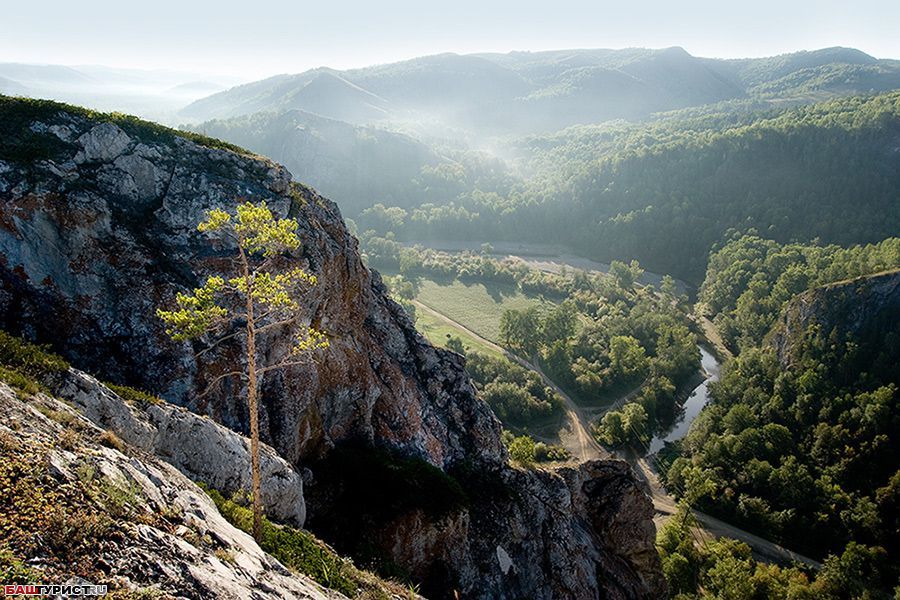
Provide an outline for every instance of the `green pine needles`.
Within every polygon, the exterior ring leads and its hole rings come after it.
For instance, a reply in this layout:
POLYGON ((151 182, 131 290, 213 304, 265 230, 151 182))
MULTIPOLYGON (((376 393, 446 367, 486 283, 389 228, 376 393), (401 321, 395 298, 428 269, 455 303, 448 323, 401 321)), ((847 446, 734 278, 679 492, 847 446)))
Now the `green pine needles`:
POLYGON ((312 326, 302 326, 303 311, 300 302, 305 292, 318 284, 316 277, 293 265, 291 254, 300 248, 296 220, 276 218, 265 203, 242 202, 233 214, 221 209, 211 209, 197 230, 233 250, 229 272, 208 277, 203 285, 188 293, 178 293, 171 309, 157 309, 157 315, 166 323, 168 335, 178 342, 209 336, 214 338, 204 352, 229 339, 242 336, 246 345, 246 365, 216 377, 203 394, 224 378, 239 377, 246 382, 250 416, 252 487, 254 522, 254 536, 259 540, 262 520, 262 509, 260 497, 258 399, 259 382, 266 372, 307 363, 312 352, 329 347, 326 334, 312 326), (263 347, 266 337, 258 337, 268 332, 277 332, 290 335, 293 343, 279 356, 273 356, 272 349, 263 347), (246 323, 233 331, 235 322, 246 323))

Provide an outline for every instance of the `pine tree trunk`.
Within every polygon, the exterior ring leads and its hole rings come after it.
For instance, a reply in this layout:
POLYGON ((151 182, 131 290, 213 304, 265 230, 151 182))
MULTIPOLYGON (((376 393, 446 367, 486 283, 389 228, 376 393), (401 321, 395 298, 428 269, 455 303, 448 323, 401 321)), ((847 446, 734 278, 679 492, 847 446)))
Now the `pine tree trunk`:
POLYGON ((261 491, 259 456, 259 427, 256 368, 255 359, 255 335, 251 328, 248 324, 248 367, 249 371, 248 392, 248 400, 250 416, 251 450, 252 494, 253 524, 253 536, 257 541, 261 541, 262 525, 262 514, 261 491))
POLYGON ((244 261, 244 276, 247 283, 246 313, 247 319, 247 351, 248 373, 248 401, 250 417, 252 495, 253 527, 253 536, 257 542, 261 542, 262 532, 262 511, 259 454, 259 427, 257 389, 256 356, 255 343, 255 326, 252 291, 249 271, 246 261, 244 261))

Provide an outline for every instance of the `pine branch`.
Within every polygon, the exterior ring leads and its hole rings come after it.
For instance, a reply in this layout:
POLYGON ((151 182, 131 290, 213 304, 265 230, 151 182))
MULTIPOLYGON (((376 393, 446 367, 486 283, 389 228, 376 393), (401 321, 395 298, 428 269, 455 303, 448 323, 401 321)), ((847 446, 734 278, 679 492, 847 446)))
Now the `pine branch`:
POLYGON ((218 376, 204 389, 204 391, 197 395, 197 398, 202 398, 213 390, 211 389, 222 380, 228 377, 235 376, 246 377, 245 373, 241 371, 232 371, 225 373, 218 376))
POLYGON ((293 316, 274 322, 265 325, 254 329, 254 332, 257 333, 263 332, 269 329, 290 324, 297 320, 297 316, 293 314, 293 316))
POLYGON ((311 360, 284 360, 284 361, 271 365, 261 368, 256 370, 257 375, 259 375, 269 371, 288 367, 292 366, 309 365, 311 360))
POLYGON ((207 347, 194 354, 194 358, 198 358, 203 355, 219 346, 223 342, 233 338, 239 335, 244 332, 239 329, 234 332, 230 334, 221 337, 215 341, 207 347))

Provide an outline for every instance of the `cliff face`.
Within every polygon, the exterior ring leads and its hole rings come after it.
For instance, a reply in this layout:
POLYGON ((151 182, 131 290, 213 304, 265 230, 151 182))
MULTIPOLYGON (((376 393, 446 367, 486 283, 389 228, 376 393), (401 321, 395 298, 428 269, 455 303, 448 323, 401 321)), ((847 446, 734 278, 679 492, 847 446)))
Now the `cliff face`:
MULTIPOLYGON (((172 301, 176 291, 197 285, 209 274, 216 272, 222 258, 195 229, 210 207, 233 207, 237 199, 266 200, 275 213, 296 218, 303 245, 295 259, 321 282, 305 299, 309 321, 329 334, 331 345, 314 363, 267 376, 262 389, 262 435, 287 461, 300 468, 347 440, 359 440, 451 470, 464 467, 503 483, 504 494, 484 493, 447 519, 435 520, 412 509, 383 527, 377 542, 397 562, 412 572, 442 572, 440 594, 456 587, 467 597, 518 598, 658 597, 665 589, 653 546, 652 507, 625 466, 614 461, 593 463, 558 473, 522 472, 507 468, 496 417, 476 395, 457 354, 433 347, 418 334, 402 309, 387 296, 378 276, 366 269, 335 205, 292 181, 288 171, 270 162, 128 119, 93 115, 49 103, 34 104, 0 98, 4 139, 0 144, 0 324, 7 330, 53 346, 78 367, 111 380, 142 387, 237 430, 244 431, 248 420, 241 390, 228 382, 202 397, 197 396, 215 376, 232 369, 241 348, 226 345, 197 357, 198 346, 170 342, 153 310, 172 301)), ((274 332, 263 344, 281 346, 288 341, 274 332)))
POLYGON ((876 360, 877 355, 896 357, 898 351, 896 339, 900 336, 900 270, 886 272, 835 283, 809 290, 794 297, 784 309, 769 338, 781 363, 788 366, 800 361, 808 344, 829 345, 834 359, 841 359, 849 349, 855 354, 854 359, 860 363, 876 360))
MULTIPOLYGON (((161 304, 171 304, 177 290, 196 286, 219 266, 219 257, 195 228, 210 207, 233 207, 238 198, 267 202, 278 215, 296 217, 303 246, 296 259, 322 282, 308 297, 308 317, 331 336, 331 348, 318 356, 318 365, 299 366, 267 378, 263 391, 263 436, 291 462, 323 452, 336 440, 357 437, 382 441, 443 467, 465 457, 496 461, 502 454, 496 418, 475 396, 454 355, 427 345, 361 262, 355 240, 347 231, 335 206, 310 190, 291 184, 290 172, 270 162, 200 145, 177 136, 162 137, 139 126, 94 121, 69 112, 51 111, 22 121, 32 143, 47 148, 46 159, 24 163, 0 155, 0 279, 0 314, 7 330, 49 343, 83 369, 115 381, 132 383, 240 430, 248 419, 238 390, 227 382, 199 401, 195 394, 217 375, 229 371, 239 352, 235 345, 194 359, 195 347, 169 342, 154 312, 161 304)), ((283 343, 276 334, 267 343, 283 343)))

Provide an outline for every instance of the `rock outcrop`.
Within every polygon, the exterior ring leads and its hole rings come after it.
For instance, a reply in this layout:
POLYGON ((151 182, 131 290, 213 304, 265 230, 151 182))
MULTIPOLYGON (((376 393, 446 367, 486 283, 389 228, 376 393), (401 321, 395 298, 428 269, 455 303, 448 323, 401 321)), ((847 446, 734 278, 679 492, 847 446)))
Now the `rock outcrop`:
MULTIPOLYGON (((248 440, 237 433, 191 411, 163 402, 148 402, 142 406, 129 403, 92 377, 73 368, 65 373, 54 377, 52 384, 55 396, 69 402, 98 427, 111 431, 128 444, 163 459, 195 482, 200 482, 229 496, 236 492, 250 489, 250 456, 248 440)), ((267 514, 280 521, 303 527, 306 510, 301 476, 268 446, 261 444, 260 461, 262 501, 267 514)))
POLYGON ((844 353, 843 344, 851 340, 859 360, 866 361, 865 355, 896 346, 888 342, 888 336, 900 337, 900 269, 835 283, 812 289, 797 295, 788 303, 768 337, 780 361, 786 368, 801 358, 806 345, 818 338, 834 348, 834 352, 844 353))
MULTIPOLYGON (((222 148, 217 143, 125 118, 101 117, 50 103, 35 104, 0 98, 7 105, 6 140, 0 147, 0 325, 7 330, 53 346, 79 368, 107 379, 140 387, 243 433, 248 419, 241 389, 232 381, 199 395, 215 377, 231 370, 241 348, 228 344, 198 355, 205 346, 172 343, 153 312, 179 290, 193 287, 219 268, 222 256, 195 230, 208 208, 232 208, 239 198, 266 202, 279 216, 296 218, 303 246, 294 259, 321 282, 306 298, 304 318, 330 336, 330 347, 312 363, 272 374, 262 383, 262 438, 297 469, 329 454, 335 446, 354 439, 426 462, 447 472, 479 473, 483 480, 465 482, 471 503, 440 520, 411 509, 383 526, 375 543, 408 571, 435 582, 434 595, 485 598, 657 598, 666 592, 653 542, 652 507, 626 466, 616 461, 599 461, 557 473, 515 470, 507 466, 498 420, 476 394, 457 354, 430 346, 364 263, 334 204, 292 181, 289 172, 267 160, 222 148)), ((193 428, 178 413, 150 410, 142 418, 157 431, 185 440, 193 428)), ((275 349, 289 342, 274 332, 262 344, 275 349)), ((176 464, 191 458, 152 444, 162 455, 168 450, 176 464)), ((318 507, 308 502, 310 518, 318 507)))
POLYGON ((499 476, 511 494, 499 502, 495 496, 473 506, 469 538, 470 562, 461 577, 467 598, 531 598, 549 600, 560 598, 662 598, 666 596, 666 585, 659 569, 659 559, 655 546, 652 504, 634 477, 628 465, 622 461, 596 460, 556 472, 505 470, 499 476), (490 569, 484 568, 484 561, 490 561, 490 569))
MULTIPOLYGON (((30 562, 28 567, 45 583, 77 582, 108 585, 113 588, 163 598, 222 599, 287 599, 336 600, 343 597, 288 569, 260 549, 252 537, 227 523, 210 498, 194 483, 168 463, 133 447, 112 447, 97 442, 104 431, 59 400, 44 394, 21 398, 12 388, 0 381, 0 450, 4 466, 4 483, 23 486, 14 502, 13 513, 0 516, 6 543, 16 547, 20 530, 30 536, 43 536, 42 544, 52 556, 71 555, 71 564, 59 564, 49 558, 30 562), (54 512, 46 519, 23 511, 43 508, 54 512), (79 579, 54 580, 76 574, 79 579), (105 510, 103 517, 95 517, 97 510, 105 510), (13 472, 18 480, 5 479, 13 472)), ((21 572, 7 571, 13 579, 4 584, 23 583, 21 572)))

